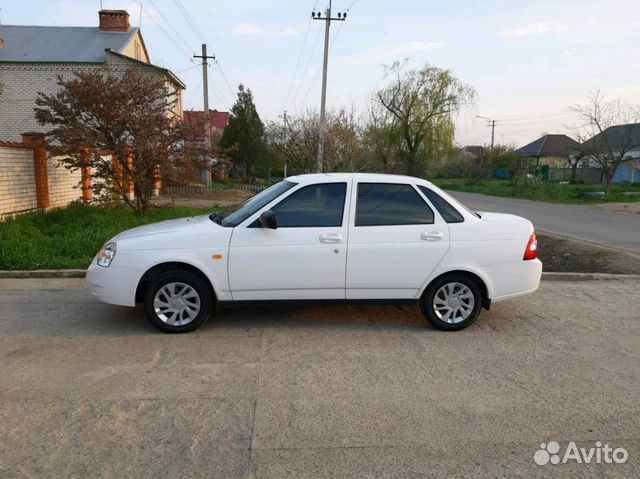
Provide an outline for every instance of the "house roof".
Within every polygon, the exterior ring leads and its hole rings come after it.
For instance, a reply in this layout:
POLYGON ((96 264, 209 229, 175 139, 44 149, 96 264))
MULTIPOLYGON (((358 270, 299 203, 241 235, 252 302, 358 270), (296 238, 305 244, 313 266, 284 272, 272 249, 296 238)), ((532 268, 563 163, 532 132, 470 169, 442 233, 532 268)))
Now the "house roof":
POLYGON ((119 53, 108 50, 109 53, 126 59, 130 61, 138 64, 144 67, 151 68, 159 71, 165 74, 177 85, 182 89, 186 89, 186 86, 174 73, 167 69, 153 64, 144 62, 119 53))
POLYGON ((514 151, 517 156, 524 157, 561 157, 572 151, 580 150, 581 144, 564 134, 548 134, 514 151))
MULTIPOLYGON (((214 110, 209 112, 209 122, 211 127, 221 130, 225 129, 229 122, 229 112, 222 112, 214 110)), ((195 126, 204 125, 204 111, 184 111, 184 120, 187 125, 195 126)))
POLYGON ((634 123, 632 124, 628 124, 612 126, 605 129, 603 133, 594 136, 583 143, 583 146, 587 149, 601 139, 604 134, 612 148, 615 151, 635 149, 640 148, 640 123, 634 123))
POLYGON ((105 61, 105 50, 109 49, 115 52, 121 52, 139 31, 136 27, 127 32, 102 31, 97 27, 63 27, 41 26, 2 25, 2 38, 5 44, 0 50, 0 62, 34 62, 101 63, 105 61))

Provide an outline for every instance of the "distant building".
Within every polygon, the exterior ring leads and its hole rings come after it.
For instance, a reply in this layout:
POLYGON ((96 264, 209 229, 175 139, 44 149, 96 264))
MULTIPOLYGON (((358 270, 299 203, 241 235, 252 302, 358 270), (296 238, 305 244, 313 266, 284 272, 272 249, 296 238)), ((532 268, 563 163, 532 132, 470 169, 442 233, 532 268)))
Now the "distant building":
POLYGON ((34 108, 38 92, 53 94, 58 90, 56 82, 59 75, 68 78, 75 72, 91 72, 107 70, 111 72, 123 72, 129 68, 139 69, 164 78, 176 97, 176 108, 171 113, 182 117, 182 92, 186 86, 170 71, 151 63, 140 29, 130 27, 129 14, 123 10, 100 10, 98 27, 70 27, 3 25, 0 29, 0 82, 3 92, 0 102, 0 140, 20 142, 22 132, 43 132, 47 130, 35 121, 34 108))
POLYGON ((526 166, 530 161, 535 160, 536 166, 541 165, 546 165, 558 167, 565 167, 567 164, 567 158, 579 152, 581 147, 580 143, 563 134, 546 134, 540 138, 518 149, 514 152, 520 159, 520 167, 526 166))
POLYGON ((598 165, 596 161, 588 156, 590 151, 601 141, 605 140, 613 152, 617 155, 624 151, 627 151, 623 158, 628 159, 621 163, 614 175, 612 181, 614 183, 622 183, 626 182, 635 183, 640 183, 640 123, 631 124, 617 125, 606 128, 603 132, 589 139, 582 144, 583 150, 587 155, 583 166, 597 167, 598 165))
MULTIPOLYGON (((209 110, 209 128, 208 133, 211 146, 216 147, 225 129, 229 125, 230 116, 229 112, 222 112, 215 110, 209 110)), ((211 172, 214 171, 214 176, 223 177, 227 176, 227 169, 228 163, 218 156, 213 156, 211 160, 212 161, 211 170, 202 170, 199 174, 198 181, 207 185, 211 183, 211 172)), ((199 138, 204 144, 205 138, 205 116, 204 111, 196 111, 190 110, 184 112, 184 122, 202 132, 199 138)))

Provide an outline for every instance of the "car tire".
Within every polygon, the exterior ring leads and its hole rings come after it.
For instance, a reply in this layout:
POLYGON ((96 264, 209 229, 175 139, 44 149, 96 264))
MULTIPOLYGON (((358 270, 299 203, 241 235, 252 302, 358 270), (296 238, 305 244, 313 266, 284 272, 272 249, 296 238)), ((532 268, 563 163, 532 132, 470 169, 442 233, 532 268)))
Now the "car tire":
POLYGON ((481 290, 477 282, 467 276, 459 274, 449 274, 441 277, 432 282, 425 291, 421 298, 420 305, 424 316, 434 328, 447 331, 456 331, 466 328, 474 322, 480 313, 482 298, 481 290))
POLYGON ((145 291, 143 304, 146 316, 155 327, 167 333, 184 333, 192 331, 203 325, 211 314, 215 303, 215 299, 209 286, 203 278, 191 271, 170 271, 161 274, 152 279, 145 291))

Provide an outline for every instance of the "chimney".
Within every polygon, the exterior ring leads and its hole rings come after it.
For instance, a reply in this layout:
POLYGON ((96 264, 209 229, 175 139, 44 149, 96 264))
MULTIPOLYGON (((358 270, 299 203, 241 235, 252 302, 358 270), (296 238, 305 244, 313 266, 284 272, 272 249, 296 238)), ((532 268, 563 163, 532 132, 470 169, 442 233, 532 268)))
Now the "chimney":
POLYGON ((123 10, 99 10, 99 27, 100 31, 111 32, 129 32, 131 28, 129 20, 129 15, 127 11, 123 10))

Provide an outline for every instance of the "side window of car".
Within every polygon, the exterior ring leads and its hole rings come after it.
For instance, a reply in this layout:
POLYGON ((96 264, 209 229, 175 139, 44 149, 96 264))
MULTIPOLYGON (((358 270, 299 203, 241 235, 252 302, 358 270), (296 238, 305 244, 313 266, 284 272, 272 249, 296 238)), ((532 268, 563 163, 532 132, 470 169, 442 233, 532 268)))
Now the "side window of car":
POLYGON ((358 183, 358 196, 356 209, 355 226, 374 226, 395 225, 430 224, 434 223, 434 213, 411 185, 403 184, 371 183, 358 183))
POLYGON ((296 191, 272 208, 276 215, 279 228, 294 227, 338 227, 342 225, 347 183, 323 183, 319 184, 306 186, 296 191))
POLYGON ((448 223, 459 223, 464 222, 464 218, 459 211, 447 201, 434 191, 424 186, 417 186, 438 211, 443 218, 448 223))

